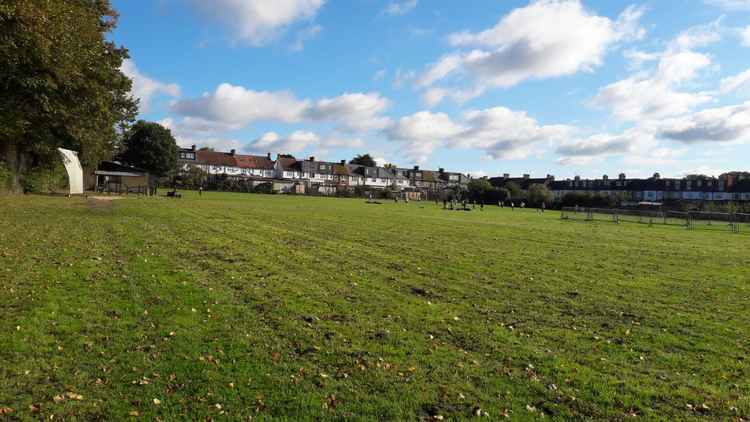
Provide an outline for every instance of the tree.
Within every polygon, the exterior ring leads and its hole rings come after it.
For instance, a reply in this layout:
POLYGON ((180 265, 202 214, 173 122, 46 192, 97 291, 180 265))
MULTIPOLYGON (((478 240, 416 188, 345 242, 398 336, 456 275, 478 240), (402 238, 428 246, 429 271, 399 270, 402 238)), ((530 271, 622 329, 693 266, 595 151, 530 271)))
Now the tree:
POLYGON ((545 184, 532 184, 529 188, 528 194, 528 198, 530 205, 535 206, 540 206, 544 203, 549 205, 553 201, 553 196, 545 184))
POLYGON ((91 166, 112 155, 119 144, 118 127, 121 132, 136 117, 137 101, 130 96, 132 81, 120 71, 124 59, 128 57, 127 50, 117 46, 107 38, 116 25, 117 15, 107 0, 3 0, 0 4, 0 157, 10 172, 13 190, 18 190, 22 178, 34 168, 48 167, 58 160, 56 148, 63 147, 78 151, 83 165, 91 166))
POLYGON ((489 201, 491 194, 494 189, 493 187, 487 178, 476 178, 471 180, 468 184, 468 194, 470 199, 474 201, 489 201))
POLYGON ((368 154, 360 155, 359 154, 353 158, 350 162, 350 164, 355 164, 364 166, 369 167, 374 167, 377 165, 374 159, 368 154))
POLYGON ((125 163, 148 171, 158 176, 164 176, 175 169, 179 149, 170 130, 156 123, 139 120, 128 132, 123 142, 124 150, 118 158, 125 163))
POLYGON ((504 188, 508 191, 510 195, 509 199, 522 199, 523 193, 521 188, 519 184, 515 182, 509 182, 504 185, 504 188))

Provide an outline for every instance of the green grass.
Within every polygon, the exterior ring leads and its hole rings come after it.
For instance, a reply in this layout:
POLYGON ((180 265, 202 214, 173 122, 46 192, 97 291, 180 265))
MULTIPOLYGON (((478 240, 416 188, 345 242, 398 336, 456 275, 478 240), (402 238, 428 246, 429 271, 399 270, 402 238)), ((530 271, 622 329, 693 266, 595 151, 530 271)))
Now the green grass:
POLYGON ((368 419, 469 418, 484 411, 492 418, 623 419, 633 415, 657 420, 750 418, 750 235, 713 230, 690 231, 677 227, 561 221, 558 213, 488 208, 483 212, 448 212, 430 203, 367 205, 361 200, 208 193, 200 197, 190 193, 180 200, 130 198, 109 203, 50 197, 0 197, 0 406, 10 419, 123 419, 134 413, 148 419, 312 419, 361 418, 368 419))

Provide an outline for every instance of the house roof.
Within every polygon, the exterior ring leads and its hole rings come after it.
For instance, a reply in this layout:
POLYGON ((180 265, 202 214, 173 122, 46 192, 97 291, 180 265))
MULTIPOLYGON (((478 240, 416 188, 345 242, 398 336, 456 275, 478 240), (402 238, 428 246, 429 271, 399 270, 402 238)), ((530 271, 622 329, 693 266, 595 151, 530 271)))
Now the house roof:
POLYGON ((100 174, 115 173, 126 173, 137 174, 142 175, 148 173, 147 171, 136 167, 124 164, 118 161, 104 161, 99 164, 96 173, 100 174))
POLYGON ((350 174, 349 168, 346 165, 342 164, 334 164, 332 170, 332 174, 339 176, 349 176, 350 174))
POLYGON ((300 171, 300 163, 294 157, 288 156, 279 156, 276 160, 282 170, 291 171, 300 171))
POLYGON ((208 150, 197 150, 196 153, 196 161, 201 164, 204 164, 218 166, 224 166, 237 167, 236 156, 230 153, 212 151, 208 150))
POLYGON ((422 178, 421 180, 425 182, 436 182, 438 181, 438 177, 436 176, 435 172, 427 170, 423 170, 422 173, 422 178))
POLYGON ((274 167, 273 161, 266 156, 242 155, 235 155, 235 159, 237 164, 239 168, 253 169, 257 169, 272 170, 274 167))

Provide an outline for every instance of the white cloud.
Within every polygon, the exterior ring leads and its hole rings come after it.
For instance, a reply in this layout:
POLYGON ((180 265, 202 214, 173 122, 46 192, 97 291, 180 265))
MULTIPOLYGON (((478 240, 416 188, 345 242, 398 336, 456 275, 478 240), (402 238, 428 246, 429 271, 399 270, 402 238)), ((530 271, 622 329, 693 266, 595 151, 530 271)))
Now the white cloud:
POLYGON ((669 47, 670 50, 689 50, 709 45, 720 40, 722 36, 722 31, 721 22, 724 17, 721 17, 707 24, 694 26, 680 33, 672 42, 669 47))
POLYGON ((316 101, 299 99, 289 92, 285 91, 270 92, 266 91, 256 91, 225 83, 218 86, 214 93, 207 93, 198 98, 181 100, 173 104, 172 109, 179 114, 195 120, 209 123, 218 129, 223 127, 229 130, 241 128, 258 121, 275 121, 285 123, 296 123, 307 121, 333 122, 345 130, 360 131, 383 128, 390 122, 380 114, 391 105, 389 101, 377 93, 346 93, 337 97, 320 99, 316 101))
POLYGON ((583 71, 591 71, 602 64, 607 49, 617 42, 641 37, 645 34, 638 22, 644 10, 632 6, 626 9, 616 21, 592 13, 584 8, 579 0, 537 0, 525 7, 516 9, 504 17, 492 28, 476 33, 466 31, 453 34, 448 39, 454 47, 473 48, 469 51, 449 53, 430 66, 417 80, 417 87, 424 88, 455 74, 468 73, 477 87, 510 87, 529 79, 542 79, 570 75, 583 71))
POLYGON ((750 101, 743 104, 704 110, 698 112, 667 120, 661 123, 659 129, 659 136, 669 139, 686 143, 707 142, 733 142, 750 140, 750 101))
POLYGON ((380 115, 390 106, 389 100, 376 93, 346 93, 337 97, 320 99, 305 110, 303 117, 317 121, 332 121, 339 122, 344 129, 355 131, 364 131, 372 129, 381 129, 389 124, 389 119, 380 115))
POLYGON ((750 47, 750 26, 746 26, 748 27, 742 28, 740 33, 741 35, 742 45, 746 47, 750 47))
POLYGON ((308 106, 310 102, 297 99, 292 93, 285 91, 274 92, 249 90, 244 87, 223 83, 212 93, 206 93, 198 99, 186 99, 175 102, 172 107, 175 112, 190 117, 199 118, 207 121, 236 126, 242 126, 256 121, 271 120, 291 123, 299 121, 301 115, 308 106))
POLYGON ((744 88, 750 88, 750 69, 737 75, 721 79, 720 90, 722 94, 727 94, 738 90, 744 88))
POLYGON ((584 138, 569 139, 559 143, 555 153, 562 155, 557 164, 566 165, 581 166, 608 157, 618 155, 633 156, 637 155, 642 156, 652 155, 657 141, 652 131, 641 128, 632 128, 618 134, 600 133, 584 138))
POLYGON ((275 132, 267 132, 246 146, 246 150, 258 153, 273 151, 284 153, 295 153, 300 152, 320 142, 319 136, 312 132, 306 131, 296 131, 284 138, 275 132))
POLYGON ((750 0, 705 0, 706 3, 712 5, 717 6, 730 11, 750 10, 750 0))
POLYGON ((309 40, 316 38, 320 33, 322 31, 322 27, 319 25, 312 25, 302 30, 297 33, 296 38, 294 42, 290 47, 291 51, 298 52, 302 51, 304 48, 304 43, 309 40))
POLYGON ((477 87, 466 89, 455 88, 451 89, 435 87, 431 87, 422 93, 422 102, 428 107, 433 107, 440 103, 446 98, 450 99, 457 104, 462 104, 481 95, 484 91, 482 87, 477 87))
POLYGON ((431 64, 426 72, 419 76, 416 82, 416 86, 420 88, 427 87, 444 78, 448 75, 453 72, 461 66, 463 62, 463 58, 457 54, 451 54, 443 57, 435 63, 431 64))
POLYGON ((426 111, 422 111, 409 116, 403 117, 386 129, 385 133, 388 139, 407 142, 407 154, 417 162, 424 162, 438 146, 462 132, 464 128, 454 123, 448 115, 443 113, 434 113, 426 111))
POLYGON ((663 52, 657 54, 639 52, 630 54, 631 62, 639 66, 648 61, 658 60, 656 67, 649 72, 639 72, 627 78, 601 88, 592 101, 593 106, 611 110, 613 115, 619 119, 627 121, 640 121, 646 119, 656 119, 678 115, 688 112, 697 106, 711 101, 713 97, 710 92, 690 92, 684 90, 684 85, 695 80, 702 71, 711 67, 712 61, 709 55, 693 51, 693 48, 702 47, 719 40, 721 36, 720 19, 709 24, 691 28, 678 35, 663 52))
POLYGON ((573 129, 567 126, 558 125, 542 126, 523 112, 514 111, 503 107, 497 107, 488 109, 467 111, 463 114, 460 122, 456 122, 446 114, 423 111, 402 118, 390 126, 385 132, 388 139, 403 142, 407 145, 406 153, 417 162, 424 162, 435 149, 442 146, 457 148, 482 149, 490 157, 496 159, 502 158, 515 159, 527 157, 532 151, 534 144, 543 141, 553 141, 566 137, 573 129))
POLYGON ((389 15, 403 15, 408 13, 412 11, 418 5, 418 0, 404 0, 402 1, 395 1, 390 3, 386 8, 384 12, 389 15))
POLYGON ((125 59, 120 70, 133 81, 132 91, 131 92, 134 97, 140 100, 140 111, 143 113, 149 111, 151 100, 155 95, 162 94, 173 97, 178 97, 180 94, 180 87, 176 84, 170 84, 164 83, 146 76, 142 74, 134 62, 129 59, 125 59))
POLYGON ((566 138, 574 131, 573 127, 562 125, 539 125, 537 121, 521 111, 516 111, 503 107, 496 107, 482 110, 471 110, 463 113, 463 123, 467 128, 462 134, 448 145, 465 148, 481 148, 493 159, 522 159, 531 154, 535 144, 542 141, 555 142, 566 138))
POLYGON ((284 30, 295 22, 313 19, 326 0, 193 0, 203 11, 229 27, 237 38, 254 46, 262 46, 276 39, 284 30))
POLYGON ((244 147, 246 151, 258 153, 270 152, 285 153, 298 153, 306 150, 315 149, 322 153, 328 153, 327 148, 359 148, 364 146, 364 142, 359 138, 350 139, 334 135, 322 138, 314 132, 306 131, 295 131, 284 137, 275 132, 267 132, 244 147))

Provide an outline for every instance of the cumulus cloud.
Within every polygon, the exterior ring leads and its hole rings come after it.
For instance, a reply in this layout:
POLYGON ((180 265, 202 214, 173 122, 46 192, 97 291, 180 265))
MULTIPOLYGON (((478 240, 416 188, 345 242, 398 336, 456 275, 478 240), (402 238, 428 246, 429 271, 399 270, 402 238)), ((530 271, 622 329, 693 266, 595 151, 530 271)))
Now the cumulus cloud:
MULTIPOLYGON (((416 87, 425 88, 453 75, 468 74, 475 85, 482 88, 491 87, 510 87, 529 79, 542 79, 570 75, 583 71, 590 71, 601 65, 608 48, 620 41, 643 37, 644 31, 637 23, 645 10, 632 6, 626 9, 616 21, 595 14, 585 9, 580 0, 537 0, 525 7, 516 9, 504 17, 492 28, 476 33, 466 31, 452 34, 448 41, 454 46, 471 50, 449 53, 428 67, 417 79, 416 87)), ((480 94, 482 89, 474 89, 474 93, 480 94)))
POLYGON ((637 121, 647 119, 656 119, 678 115, 688 112, 697 106, 713 100, 713 96, 708 92, 690 92, 682 89, 685 84, 696 79, 701 71, 710 68, 712 61, 709 55, 693 51, 694 48, 702 47, 721 39, 720 19, 709 24, 691 28, 678 35, 663 52, 657 54, 641 52, 630 54, 640 64, 646 61, 658 60, 655 68, 645 72, 640 71, 629 77, 601 88, 592 101, 593 106, 610 110, 616 118, 626 121, 637 121))
POLYGON ((389 140, 406 143, 406 153, 417 162, 425 162, 436 148, 441 147, 481 149, 491 158, 504 158, 511 159, 524 158, 531 153, 533 145, 540 141, 560 139, 568 135, 573 129, 567 126, 557 125, 544 126, 537 123, 524 112, 515 111, 502 107, 480 110, 471 110, 464 113, 459 121, 455 121, 446 114, 423 111, 399 119, 383 132, 389 140))
POLYGON ((275 132, 267 132, 246 146, 246 150, 260 153, 270 151, 274 151, 288 153, 295 153, 300 152, 320 142, 319 136, 312 132, 306 131, 295 131, 284 138, 275 132))
POLYGON ((286 136, 282 136, 275 132, 268 132, 246 145, 244 149, 247 151, 257 153, 273 152, 284 153, 297 153, 315 148, 325 152, 329 148, 360 148, 365 144, 362 140, 357 138, 351 139, 334 135, 323 138, 313 132, 297 130, 286 136))
POLYGON ((380 114, 390 106, 389 101, 377 93, 346 93, 337 97, 325 98, 314 101, 306 99, 298 99, 292 92, 282 91, 255 91, 239 86, 223 83, 213 92, 194 99, 186 99, 175 102, 172 107, 173 111, 198 121, 209 122, 219 128, 223 126, 229 130, 241 128, 258 121, 273 121, 285 123, 297 123, 305 121, 333 122, 345 130, 358 131, 383 128, 390 122, 380 114))
POLYGON ((291 93, 287 91, 279 91, 275 92, 250 90, 240 86, 223 83, 212 93, 206 93, 198 99, 185 99, 178 101, 172 105, 172 110, 185 116, 238 127, 256 121, 271 120, 291 123, 299 121, 300 116, 309 105, 309 101, 303 101, 298 99, 291 93))
POLYGON ((426 111, 422 111, 412 115, 403 117, 386 129, 385 134, 390 140, 402 141, 407 144, 407 154, 417 162, 425 162, 435 149, 452 137, 459 135, 465 128, 453 122, 451 118, 445 113, 434 113, 426 111))
POLYGON ((156 95, 161 94, 177 98, 180 94, 180 87, 176 84, 167 84, 151 78, 141 73, 133 60, 125 59, 121 67, 121 71, 133 81, 132 91, 131 92, 134 97, 140 100, 140 111, 145 112, 149 111, 152 98, 156 95))
POLYGON ((579 166, 589 164, 594 161, 616 155, 624 155, 629 156, 638 155, 645 156, 647 152, 651 155, 656 144, 656 140, 653 131, 642 128, 630 128, 619 134, 599 133, 583 138, 573 138, 562 141, 556 149, 556 153, 562 156, 558 160, 558 164, 579 166))
POLYGON ((402 1, 396 1, 392 2, 385 8, 384 12, 389 15, 403 15, 408 13, 415 9, 418 3, 418 0, 404 0, 402 1))
POLYGON ((743 104, 731 106, 709 109, 664 121, 659 127, 659 136, 669 139, 686 143, 707 142, 729 142, 750 140, 750 101, 743 104))
POLYGON ((380 115, 390 106, 389 100, 376 93, 346 93, 336 97, 319 99, 304 110, 303 117, 317 121, 339 121, 343 128, 353 131, 363 131, 383 128, 389 123, 389 119, 380 115))
POLYGON ((278 37, 293 23, 314 18, 326 0, 276 0, 272 1, 264 0, 192 0, 202 11, 228 26, 237 38, 254 46, 262 46, 272 41, 278 37))

